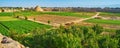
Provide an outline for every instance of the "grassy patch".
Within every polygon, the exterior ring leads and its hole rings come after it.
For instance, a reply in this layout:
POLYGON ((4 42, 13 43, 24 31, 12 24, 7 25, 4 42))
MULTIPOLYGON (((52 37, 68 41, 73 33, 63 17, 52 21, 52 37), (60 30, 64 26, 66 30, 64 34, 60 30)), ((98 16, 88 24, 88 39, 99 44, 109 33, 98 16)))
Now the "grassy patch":
POLYGON ((6 16, 2 16, 1 18, 0 16, 0 21, 10 21, 19 20, 19 19, 11 17, 6 16))
POLYGON ((66 16, 79 17, 83 18, 87 18, 92 16, 96 14, 95 13, 83 12, 42 12, 42 14, 46 14, 53 15, 66 16))
POLYGON ((4 34, 2 35, 7 35, 8 33, 8 29, 6 28, 1 24, 0 25, 0 33, 4 34))
MULTIPOLYGON (((25 33, 29 32, 34 29, 39 28, 41 29, 46 28, 50 28, 51 26, 37 23, 25 20, 17 20, 15 21, 1 21, 1 25, 2 24, 5 26, 11 31, 11 30, 17 32, 21 33, 25 33)), ((1 27, 1 29, 2 29, 2 28, 1 27)))
POLYGON ((120 17, 120 13, 116 13, 106 12, 102 12, 101 11, 100 16, 116 16, 120 17))
POLYGON ((104 24, 116 25, 120 25, 120 20, 108 20, 96 19, 89 19, 91 20, 87 20, 84 22, 89 22, 93 23, 104 24))
POLYGON ((50 15, 54 15, 65 16, 71 16, 76 17, 87 18, 96 14, 97 13, 91 12, 40 12, 28 11, 21 11, 23 12, 19 12, 9 13, 1 13, 0 17, 1 16, 14 16, 12 15, 17 16, 29 16, 42 15, 46 14, 50 15))
POLYGON ((0 16, 13 16, 15 14, 12 12, 2 12, 1 11, 0 16))

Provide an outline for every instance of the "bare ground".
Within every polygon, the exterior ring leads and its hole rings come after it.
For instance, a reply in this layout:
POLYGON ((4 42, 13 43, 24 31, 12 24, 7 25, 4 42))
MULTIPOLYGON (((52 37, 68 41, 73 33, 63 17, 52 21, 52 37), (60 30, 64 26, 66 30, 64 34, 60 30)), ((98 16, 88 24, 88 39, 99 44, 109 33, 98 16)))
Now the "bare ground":
POLYGON ((67 23, 79 20, 83 19, 82 18, 74 17, 66 16, 62 16, 50 15, 43 15, 41 16, 29 16, 28 19, 30 20, 34 20, 35 18, 35 21, 40 22, 44 24, 48 24, 48 21, 50 21, 50 24, 54 26, 54 25, 67 23))

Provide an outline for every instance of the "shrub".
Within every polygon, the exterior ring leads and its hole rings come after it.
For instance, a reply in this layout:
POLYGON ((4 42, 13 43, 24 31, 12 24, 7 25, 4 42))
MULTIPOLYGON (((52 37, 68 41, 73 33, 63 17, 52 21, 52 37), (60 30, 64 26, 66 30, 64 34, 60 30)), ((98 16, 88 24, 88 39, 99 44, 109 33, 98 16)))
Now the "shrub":
POLYGON ((116 36, 119 37, 120 37, 120 30, 117 30, 116 32, 116 36))
POLYGON ((50 22, 52 21, 48 20, 48 24, 52 23, 50 22))
POLYGON ((37 18, 33 18, 34 22, 36 19, 37 18))
POLYGON ((16 18, 19 18, 19 16, 16 16, 16 18))
POLYGON ((35 48, 80 48, 80 38, 76 37, 71 34, 65 34, 67 33, 61 34, 51 34, 47 33, 43 35, 34 36, 35 42, 35 43, 39 43, 36 45, 35 44, 35 48), (38 40, 38 38, 39 38, 39 39, 38 40))
POLYGON ((12 37, 14 38, 25 45, 30 47, 33 48, 118 48, 120 46, 119 43, 120 42, 119 38, 113 37, 110 36, 112 35, 104 35, 106 36, 102 35, 98 35, 102 32, 103 28, 98 25, 96 25, 93 27, 92 28, 88 27, 81 26, 75 25, 74 27, 74 25, 70 27, 65 27, 61 26, 60 28, 48 30, 44 29, 36 29, 32 31, 30 31, 32 32, 28 34, 30 35, 23 35, 25 34, 21 35, 19 35, 12 37))
POLYGON ((92 27, 92 29, 95 30, 93 31, 97 33, 95 34, 101 34, 99 33, 103 32, 103 27, 101 27, 101 26, 97 24, 92 27))
POLYGON ((28 19, 26 15, 25 18, 26 21, 28 19))

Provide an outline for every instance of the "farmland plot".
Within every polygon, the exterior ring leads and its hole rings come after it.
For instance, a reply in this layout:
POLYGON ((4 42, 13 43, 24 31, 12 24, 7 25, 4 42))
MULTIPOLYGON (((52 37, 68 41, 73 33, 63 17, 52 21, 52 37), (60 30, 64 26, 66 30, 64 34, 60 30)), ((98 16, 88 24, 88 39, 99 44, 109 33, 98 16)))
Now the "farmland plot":
POLYGON ((26 33, 36 28, 50 28, 50 26, 36 23, 34 22, 24 20, 21 20, 17 21, 2 21, 1 23, 8 27, 10 31, 11 30, 15 30, 17 32, 24 32, 22 33, 26 32, 26 33))
POLYGON ((100 16, 108 16, 106 17, 115 16, 120 17, 120 13, 116 13, 106 12, 101 12, 100 16))
POLYGON ((45 14, 52 15, 65 16, 74 17, 87 18, 93 16, 97 13, 93 12, 41 12, 41 14, 45 14))
POLYGON ((6 16, 1 16, 0 19, 0 21, 10 21, 19 20, 19 19, 6 16))
POLYGON ((4 34, 2 35, 7 35, 8 33, 8 29, 7 29, 2 25, 0 23, 0 33, 4 34))
POLYGON ((8 12, 0 13, 0 16, 30 16, 43 15, 48 14, 46 15, 51 15, 64 16, 70 16, 74 17, 87 18, 92 16, 96 14, 95 12, 40 12, 28 11, 24 11, 20 12, 14 12, 6 13, 8 12))
POLYGON ((0 30, 1 28, 0 32, 4 33, 3 34, 7 32, 7 30, 12 31, 18 32, 21 33, 25 33, 29 32, 34 29, 39 28, 41 29, 46 28, 50 28, 51 26, 37 23, 25 20, 18 19, 10 17, 0 17, 0 30))
POLYGON ((34 20, 35 18, 35 21, 40 21, 41 22, 48 23, 49 20, 50 24, 59 24, 66 23, 78 20, 82 19, 83 18, 71 17, 60 16, 52 15, 45 15, 41 16, 30 16, 27 18, 34 20))
POLYGON ((120 20, 109 20, 97 19, 89 19, 91 20, 86 20, 86 22, 96 23, 101 24, 105 24, 116 25, 120 25, 120 20))

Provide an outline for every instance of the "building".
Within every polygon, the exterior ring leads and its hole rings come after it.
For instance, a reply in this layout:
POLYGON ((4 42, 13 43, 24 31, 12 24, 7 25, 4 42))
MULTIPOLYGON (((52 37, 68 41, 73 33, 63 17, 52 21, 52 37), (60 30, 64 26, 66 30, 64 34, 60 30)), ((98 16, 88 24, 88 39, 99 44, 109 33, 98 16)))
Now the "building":
POLYGON ((39 6, 37 6, 33 9, 38 12, 42 12, 44 10, 39 6))

